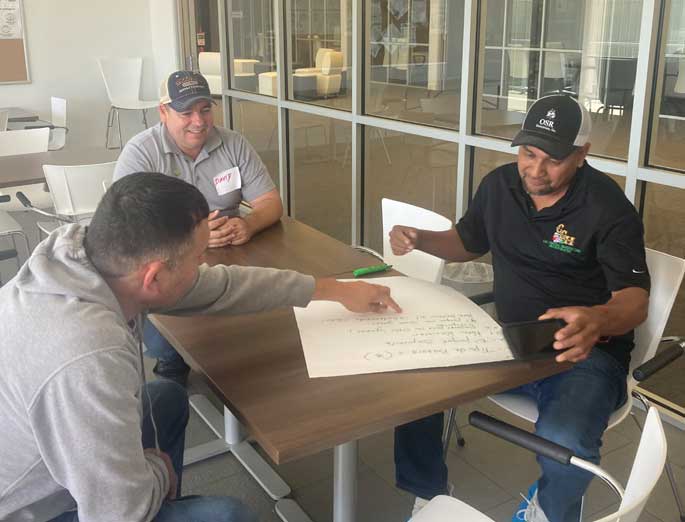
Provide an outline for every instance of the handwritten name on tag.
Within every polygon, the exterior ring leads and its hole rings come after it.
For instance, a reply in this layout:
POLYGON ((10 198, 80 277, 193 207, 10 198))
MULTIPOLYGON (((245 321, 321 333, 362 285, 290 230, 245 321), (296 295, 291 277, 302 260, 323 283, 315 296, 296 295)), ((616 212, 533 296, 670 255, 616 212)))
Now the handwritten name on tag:
POLYGON ((213 182, 218 195, 224 195, 228 193, 241 188, 241 179, 240 172, 238 167, 234 167, 218 174, 213 178, 213 182))

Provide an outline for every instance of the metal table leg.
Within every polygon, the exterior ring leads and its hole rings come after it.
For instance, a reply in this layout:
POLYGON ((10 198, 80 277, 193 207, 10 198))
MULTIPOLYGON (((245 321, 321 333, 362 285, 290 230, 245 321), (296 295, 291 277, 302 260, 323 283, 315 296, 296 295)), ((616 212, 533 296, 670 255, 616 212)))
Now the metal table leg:
POLYGON ((259 454, 246 439, 244 431, 237 418, 225 406, 223 416, 204 395, 192 395, 189 400, 192 407, 215 434, 217 439, 186 450, 184 457, 184 466, 230 451, 261 486, 270 497, 277 501, 276 510, 281 519, 287 522, 313 522, 293 500, 283 498, 291 493, 291 489, 283 480, 259 454))
POLYGON ((358 442, 356 440, 336 446, 334 450, 334 495, 333 518, 333 522, 354 522, 356 518, 357 485, 358 442))

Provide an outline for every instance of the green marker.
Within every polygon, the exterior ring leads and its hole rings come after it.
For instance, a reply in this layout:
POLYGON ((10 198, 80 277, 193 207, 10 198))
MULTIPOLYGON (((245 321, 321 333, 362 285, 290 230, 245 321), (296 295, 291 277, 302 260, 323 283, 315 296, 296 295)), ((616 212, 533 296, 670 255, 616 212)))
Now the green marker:
POLYGON ((382 272, 391 269, 393 265, 389 265, 384 263, 382 264, 376 265, 357 269, 352 272, 355 278, 374 273, 378 272, 382 272))

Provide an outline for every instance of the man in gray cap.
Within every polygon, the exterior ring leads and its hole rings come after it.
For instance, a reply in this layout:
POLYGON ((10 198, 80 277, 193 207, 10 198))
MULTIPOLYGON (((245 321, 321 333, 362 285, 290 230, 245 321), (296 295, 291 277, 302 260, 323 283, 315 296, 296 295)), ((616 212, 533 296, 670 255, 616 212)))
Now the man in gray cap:
MULTIPOLYGON (((278 221, 283 211, 282 202, 265 166, 248 141, 240 134, 224 128, 214 127, 210 89, 203 75, 189 71, 175 71, 162 83, 159 110, 161 123, 134 136, 123 149, 114 172, 114 181, 135 172, 158 172, 177 177, 197 187, 207 200, 211 210, 208 223, 210 228, 209 248, 244 244, 255 234, 278 221), (249 214, 240 217, 239 206, 244 199, 253 208, 249 214)), ((185 384, 190 367, 151 323, 145 326, 145 343, 148 348, 147 355, 159 359, 154 369, 157 375, 185 384)))
MULTIPOLYGON (((591 127, 590 116, 582 104, 568 96, 555 95, 538 99, 530 108, 521 129, 511 144, 519 146, 517 162, 498 167, 483 179, 466 213, 452 230, 437 233, 405 226, 395 226, 389 235, 393 252, 399 256, 416 249, 453 261, 466 262, 491 252, 495 276, 494 295, 498 317, 503 323, 558 318, 567 324, 555 333, 556 361, 576 363, 570 369, 510 391, 533 399, 539 411, 535 433, 573 450, 579 457, 599 463, 601 439, 611 414, 626 401, 626 379, 633 342, 633 329, 646 319, 650 282, 646 265, 642 221, 620 187, 610 178, 586 163, 591 127)), ((397 486, 416 495, 415 509, 420 509, 431 497, 448 492, 447 472, 442 453, 442 413, 398 427, 394 436, 397 486)), ((542 473, 513 518, 530 522, 578 522, 583 494, 592 478, 590 473, 538 457, 542 473)))

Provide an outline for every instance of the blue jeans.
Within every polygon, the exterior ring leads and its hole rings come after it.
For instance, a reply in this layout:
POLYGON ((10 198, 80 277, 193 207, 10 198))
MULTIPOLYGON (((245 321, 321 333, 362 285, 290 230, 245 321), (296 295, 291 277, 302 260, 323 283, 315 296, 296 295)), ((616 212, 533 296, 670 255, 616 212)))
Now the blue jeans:
POLYGON ((178 362, 179 366, 185 364, 184 360, 166 339, 148 319, 146 318, 143 329, 143 340, 147 349, 145 355, 151 358, 159 359, 169 363, 174 363, 178 362))
MULTIPOLYGON (((185 429, 188 421, 189 409, 187 394, 184 388, 174 382, 166 380, 158 380, 146 384, 142 394, 143 404, 142 442, 144 448, 155 448, 154 432, 151 420, 151 412, 154 417, 160 450, 169 454, 178 479, 177 496, 181 491, 185 429)), ((154 520, 158 522, 181 522, 191 520, 195 522, 256 522, 256 516, 238 500, 230 497, 215 497, 187 496, 164 502, 154 520)), ((49 522, 78 522, 77 512, 66 512, 49 522)))
MULTIPOLYGON (((539 435, 574 451, 577 456, 596 463, 600 460, 601 437, 607 426, 610 415, 626 401, 626 370, 612 357, 599 349, 594 349, 590 357, 567 371, 517 388, 509 391, 532 397, 537 403, 540 414, 534 431, 539 435)), ((443 414, 441 413, 395 428, 395 457, 397 486, 423 498, 430 498, 447 491, 447 469, 442 457, 443 414)), ((577 522, 580 514, 581 499, 593 477, 590 473, 575 467, 562 465, 545 458, 537 457, 542 473, 538 483, 538 500, 550 522, 577 522)))

